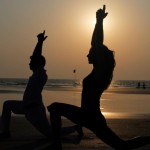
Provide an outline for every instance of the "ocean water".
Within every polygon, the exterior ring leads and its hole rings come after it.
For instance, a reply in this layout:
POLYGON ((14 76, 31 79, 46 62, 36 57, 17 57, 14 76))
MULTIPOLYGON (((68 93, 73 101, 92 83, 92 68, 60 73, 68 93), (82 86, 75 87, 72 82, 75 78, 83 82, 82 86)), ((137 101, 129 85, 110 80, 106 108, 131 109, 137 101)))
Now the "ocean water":
MULTIPOLYGON (((100 108, 103 113, 106 117, 115 117, 115 118, 119 117, 148 116, 150 115, 150 94, 139 94, 138 91, 139 89, 143 90, 143 84, 145 84, 145 86, 146 90, 150 90, 150 81, 146 81, 124 80, 119 80, 117 81, 113 81, 110 87, 114 89, 118 88, 116 89, 122 88, 125 90, 131 89, 129 88, 135 89, 136 93, 133 94, 129 92, 123 93, 122 94, 115 92, 104 92, 101 98, 101 106, 100 108), (138 88, 137 89, 138 83, 140 83, 140 87, 138 88)), ((42 93, 45 106, 47 106, 54 102, 59 102, 66 103, 78 106, 82 105, 81 104, 81 103, 82 80, 64 79, 49 79, 42 93)), ((1 78, 0 81, 0 113, 2 110, 2 108, 4 101, 9 100, 22 100, 23 93, 25 89, 26 85, 28 81, 27 79, 7 79, 1 78)))
MULTIPOLYGON (((45 87, 67 87, 82 86, 82 80, 66 79, 48 79, 48 80, 45 87)), ((150 88, 150 80, 115 80, 117 81, 112 81, 111 86, 116 87, 137 87, 138 85, 138 83, 140 83, 140 87, 143 87, 143 84, 145 84, 145 87, 150 88)), ((5 87, 7 86, 12 87, 16 86, 14 87, 25 87, 28 81, 28 79, 12 78, 0 78, 0 87, 5 87)))

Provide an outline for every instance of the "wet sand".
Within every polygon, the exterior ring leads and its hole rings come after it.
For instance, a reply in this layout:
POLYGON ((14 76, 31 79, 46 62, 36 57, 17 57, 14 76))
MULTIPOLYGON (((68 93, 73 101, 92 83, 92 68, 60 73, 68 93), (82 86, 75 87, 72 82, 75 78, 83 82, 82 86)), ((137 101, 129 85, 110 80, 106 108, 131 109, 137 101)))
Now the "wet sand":
MULTIPOLYGON (((101 108, 107 120, 108 124, 113 131, 122 138, 125 139, 132 138, 138 136, 142 136, 150 135, 150 89, 125 88, 114 88, 114 87, 107 90, 102 97, 101 102, 101 108)), ((25 118, 18 115, 13 115, 11 122, 11 135, 12 135, 10 139, 0 140, 0 150, 45 150, 51 148, 48 148, 51 143, 51 141, 47 139, 32 126, 25 118)), ((72 134, 67 136, 63 138, 63 150, 107 150, 114 150, 111 148, 96 137, 92 132, 85 128, 84 129, 84 136, 81 142, 78 144, 77 137, 77 133, 72 134)), ((74 88, 57 88, 45 89, 43 92, 43 98, 45 106, 50 104, 55 101, 63 102, 72 104, 80 106, 81 88, 76 87, 74 88)), ((10 89, 6 88, 6 89, 2 88, 0 91, 0 110, 2 110, 2 105, 5 100, 12 99, 21 100, 22 98, 23 90, 17 89, 10 89)), ((72 125, 72 123, 63 118, 63 125, 66 126, 72 125)), ((137 150, 150 150, 150 144, 139 149, 137 150)))
MULTIPOLYGON (((40 133, 23 117, 13 116, 11 122, 11 138, 3 140, 0 140, 0 150, 46 150, 50 146, 51 142, 51 141, 47 139, 40 133)), ((142 117, 144 118, 129 119, 125 118, 115 119, 107 119, 107 122, 109 126, 115 133, 121 137, 121 138, 126 139, 132 138, 138 136, 142 136, 150 135, 150 117, 145 117, 147 118, 142 117)), ((84 132, 84 136, 81 142, 79 144, 77 138, 77 133, 74 133, 70 135, 68 135, 62 139, 63 143, 63 150, 86 150, 84 149, 91 150, 99 150, 97 149, 106 150, 114 150, 111 148, 96 137, 92 132, 85 128, 83 128, 84 132)), ((63 119, 63 126, 67 126, 72 125, 72 123, 65 119, 63 119)), ((150 144, 139 149, 140 150, 150 150, 150 144)))

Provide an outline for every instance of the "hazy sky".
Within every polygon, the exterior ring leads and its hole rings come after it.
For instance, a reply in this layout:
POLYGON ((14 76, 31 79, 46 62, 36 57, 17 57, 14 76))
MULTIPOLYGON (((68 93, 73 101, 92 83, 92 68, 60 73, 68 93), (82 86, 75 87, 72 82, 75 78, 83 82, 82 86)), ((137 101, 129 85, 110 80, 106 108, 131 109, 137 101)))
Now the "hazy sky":
POLYGON ((49 78, 74 78, 73 69, 77 69, 76 77, 82 79, 85 75, 91 71, 91 65, 89 65, 86 56, 90 47, 91 38, 95 22, 95 14, 96 10, 106 4, 106 9, 109 13, 104 22, 104 29, 105 37, 104 44, 108 46, 111 49, 115 51, 115 56, 117 64, 114 75, 114 79, 149 80, 150 78, 150 50, 149 46, 150 42, 150 0, 0 0, 0 73, 0 77, 27 78, 32 74, 28 67, 29 61, 29 57, 32 53, 36 43, 37 42, 36 35, 45 29, 48 36, 44 44, 43 51, 43 55, 46 57, 47 61, 46 67, 49 78))

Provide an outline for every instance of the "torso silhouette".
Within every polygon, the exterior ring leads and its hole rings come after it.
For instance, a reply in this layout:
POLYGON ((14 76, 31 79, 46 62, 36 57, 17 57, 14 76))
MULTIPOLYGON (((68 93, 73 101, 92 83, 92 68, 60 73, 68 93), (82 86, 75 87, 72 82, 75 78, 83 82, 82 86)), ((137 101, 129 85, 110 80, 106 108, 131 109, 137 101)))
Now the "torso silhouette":
POLYGON ((84 111, 93 112, 99 112, 100 110, 100 97, 102 92, 101 91, 100 85, 102 85, 97 81, 96 81, 94 77, 94 73, 89 74, 87 77, 84 78, 83 83, 82 98, 81 107, 84 111))
POLYGON ((43 104, 42 99, 42 95, 41 93, 46 82, 48 77, 47 76, 46 71, 43 67, 39 67, 41 68, 37 69, 29 79, 27 86, 25 90, 23 98, 23 103, 24 101, 25 105, 29 105, 34 103, 35 104, 43 104))

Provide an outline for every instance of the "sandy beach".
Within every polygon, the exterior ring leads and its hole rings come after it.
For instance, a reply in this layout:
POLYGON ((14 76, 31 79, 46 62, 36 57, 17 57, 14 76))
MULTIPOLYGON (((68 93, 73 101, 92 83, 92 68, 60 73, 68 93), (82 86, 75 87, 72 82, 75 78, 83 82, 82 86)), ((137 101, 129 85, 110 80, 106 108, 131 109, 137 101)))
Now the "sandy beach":
MULTIPOLYGON (((150 89, 144 89, 146 90, 141 89, 131 88, 110 88, 102 95, 101 102, 101 109, 107 120, 108 125, 112 130, 116 132, 117 135, 124 139, 132 138, 138 136, 142 136, 150 135, 150 89)), ((23 116, 19 115, 13 115, 11 122, 11 139, 0 140, 0 150, 42 150, 51 149, 49 148, 51 141, 47 139, 32 126, 23 116)), ((111 148, 96 137, 92 132, 85 128, 84 129, 84 136, 81 142, 78 144, 77 137, 77 133, 72 134, 65 137, 63 137, 63 150, 99 150, 97 149, 106 150, 114 150, 111 148)), ((57 88, 45 89, 43 92, 43 99, 45 106, 50 104, 55 101, 63 102, 72 104, 80 106, 81 88, 75 87, 77 88, 57 88)), ((9 88, 2 88, 0 92, 0 110, 2 110, 2 105, 5 100, 11 99, 22 100, 23 89, 9 88)), ((63 126, 68 126, 73 124, 65 119, 63 119, 63 126)), ((138 149, 139 150, 150 150, 150 145, 148 145, 138 149)))
MULTIPOLYGON (((14 116, 13 118, 12 116, 11 127, 11 131, 12 131, 10 139, 1 140, 0 143, 0 149, 3 150, 43 150, 47 148, 51 143, 52 142, 47 139, 30 124, 24 117, 14 116)), ((126 139, 135 137, 141 135, 141 136, 150 135, 150 119, 146 118, 142 117, 144 118, 132 119, 123 118, 121 119, 107 119, 108 124, 112 130, 116 132, 121 138, 126 139)), ((63 143, 63 149, 66 150, 86 150, 84 149, 91 150, 99 150, 97 149, 106 150, 114 150, 111 148, 96 137, 92 132, 85 128, 84 129, 84 136, 81 142, 79 143, 78 144, 77 137, 77 133, 74 133, 70 135, 68 135, 62 139, 63 143)), ((68 126, 73 124, 65 119, 63 119, 63 126, 68 126)), ((150 144, 139 149, 140 150, 149 150, 150 148, 150 144)))

